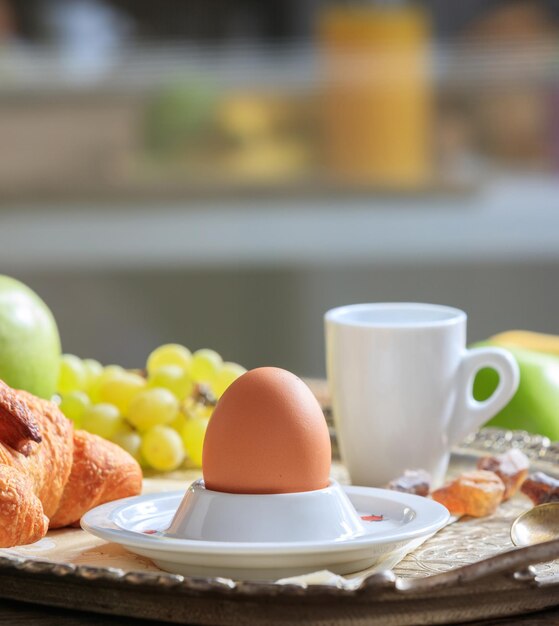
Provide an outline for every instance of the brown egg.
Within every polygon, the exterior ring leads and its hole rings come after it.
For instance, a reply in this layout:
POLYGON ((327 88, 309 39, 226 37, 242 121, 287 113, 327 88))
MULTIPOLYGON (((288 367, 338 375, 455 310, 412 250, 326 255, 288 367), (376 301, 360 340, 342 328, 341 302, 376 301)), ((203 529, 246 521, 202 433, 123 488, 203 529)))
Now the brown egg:
POLYGON ((219 401, 209 422, 203 448, 203 474, 206 487, 211 490, 234 493, 257 494, 292 493, 322 489, 328 485, 331 459, 331 447, 327 425, 318 402, 303 381, 288 371, 272 367, 264 367, 249 371, 236 380, 225 392, 219 401))

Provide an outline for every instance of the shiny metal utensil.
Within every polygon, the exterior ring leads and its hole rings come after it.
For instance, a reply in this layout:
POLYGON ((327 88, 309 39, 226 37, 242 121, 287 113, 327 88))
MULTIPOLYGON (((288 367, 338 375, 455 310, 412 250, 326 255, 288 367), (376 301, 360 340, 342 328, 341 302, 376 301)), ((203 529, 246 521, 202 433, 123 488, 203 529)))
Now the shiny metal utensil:
POLYGON ((559 502, 552 502, 536 506, 518 516, 512 525, 510 533, 512 542, 517 546, 527 546, 553 540, 559 538, 559 502))

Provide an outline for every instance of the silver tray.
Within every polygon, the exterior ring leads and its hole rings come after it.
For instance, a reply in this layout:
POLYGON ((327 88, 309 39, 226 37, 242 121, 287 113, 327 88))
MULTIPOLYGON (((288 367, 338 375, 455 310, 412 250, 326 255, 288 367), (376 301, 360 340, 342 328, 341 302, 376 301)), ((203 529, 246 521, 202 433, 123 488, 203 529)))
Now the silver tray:
MULTIPOLYGON (((559 605, 559 540, 521 549, 513 549, 509 536, 510 523, 518 513, 531 505, 524 497, 518 496, 503 505, 495 515, 479 520, 467 519, 448 526, 409 555, 392 570, 375 573, 355 581, 340 580, 337 584, 285 584, 237 582, 226 579, 190 578, 166 573, 126 571, 109 567, 82 566, 11 556, 0 556, 0 598, 176 623, 224 625, 291 624, 298 622, 320 626, 375 624, 402 626, 414 624, 449 624, 478 619, 510 616, 559 605)), ((474 465, 478 456, 501 452, 513 446, 522 449, 532 460, 532 469, 559 475, 559 444, 553 444, 546 438, 521 432, 485 429, 468 439, 453 453, 450 474, 474 465)))

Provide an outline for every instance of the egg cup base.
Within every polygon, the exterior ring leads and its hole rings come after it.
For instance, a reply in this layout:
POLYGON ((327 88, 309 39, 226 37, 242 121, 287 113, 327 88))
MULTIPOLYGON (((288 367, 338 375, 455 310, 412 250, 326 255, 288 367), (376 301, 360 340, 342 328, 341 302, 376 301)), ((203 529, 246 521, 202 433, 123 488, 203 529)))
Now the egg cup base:
POLYGON ((360 518, 347 496, 336 481, 331 480, 327 488, 311 491, 280 494, 235 494, 213 491, 205 488, 204 483, 201 479, 194 482, 187 490, 165 534, 167 537, 200 541, 247 542, 254 543, 312 541, 341 541, 361 536, 365 531, 360 518))

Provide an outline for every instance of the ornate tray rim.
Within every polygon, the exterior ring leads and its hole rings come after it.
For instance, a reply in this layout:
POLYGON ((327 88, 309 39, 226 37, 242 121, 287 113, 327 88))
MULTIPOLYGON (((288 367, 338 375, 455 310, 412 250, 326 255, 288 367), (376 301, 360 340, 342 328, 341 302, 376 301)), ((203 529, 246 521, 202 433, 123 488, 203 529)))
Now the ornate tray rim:
MULTIPOLYGON (((305 606, 304 620, 310 624, 390 624, 401 626, 415 623, 421 612, 426 623, 453 623, 481 617, 502 617, 559 605, 559 575, 538 580, 534 565, 559 558, 559 539, 544 544, 511 550, 459 568, 421 578, 400 578, 389 570, 371 574, 355 586, 325 584, 238 582, 222 578, 193 578, 162 572, 126 572, 120 569, 58 563, 9 555, 0 557, 0 597, 41 604, 135 617, 146 617, 170 622, 208 624, 259 624, 265 618, 269 623, 285 624, 302 619, 292 613, 305 606), (230 618, 223 615, 223 606, 228 606, 230 618)), ((559 471, 559 445, 542 436, 498 429, 485 429, 466 439, 453 453, 460 455, 480 455, 502 451, 512 447, 519 447, 532 459, 555 473, 559 471)))
MULTIPOLYGON (((180 590, 207 591, 267 596, 313 594, 324 594, 342 596, 352 596, 374 588, 391 588, 397 592, 404 593, 413 590, 431 590, 467 580, 471 581, 504 572, 515 573, 517 569, 524 569, 531 565, 559 558, 559 539, 545 544, 513 550, 458 569, 418 579, 399 579, 390 571, 384 571, 369 575, 356 587, 317 584, 309 585, 302 583, 278 584, 271 582, 237 582, 223 578, 206 578, 188 577, 162 572, 126 572, 121 569, 108 567, 80 566, 68 563, 56 563, 11 555, 0 557, 0 570, 11 569, 31 575, 44 574, 67 578, 71 577, 88 581, 101 580, 136 585, 158 586, 180 590)), ((532 460, 559 468, 559 443, 553 443, 546 437, 521 431, 510 431, 493 428, 486 428, 468 437, 454 452, 460 454, 483 454, 500 452, 512 447, 520 448, 532 460)), ((539 585, 534 571, 527 570, 520 577, 524 583, 539 585)), ((559 584, 559 577, 546 580, 545 586, 559 584)))

